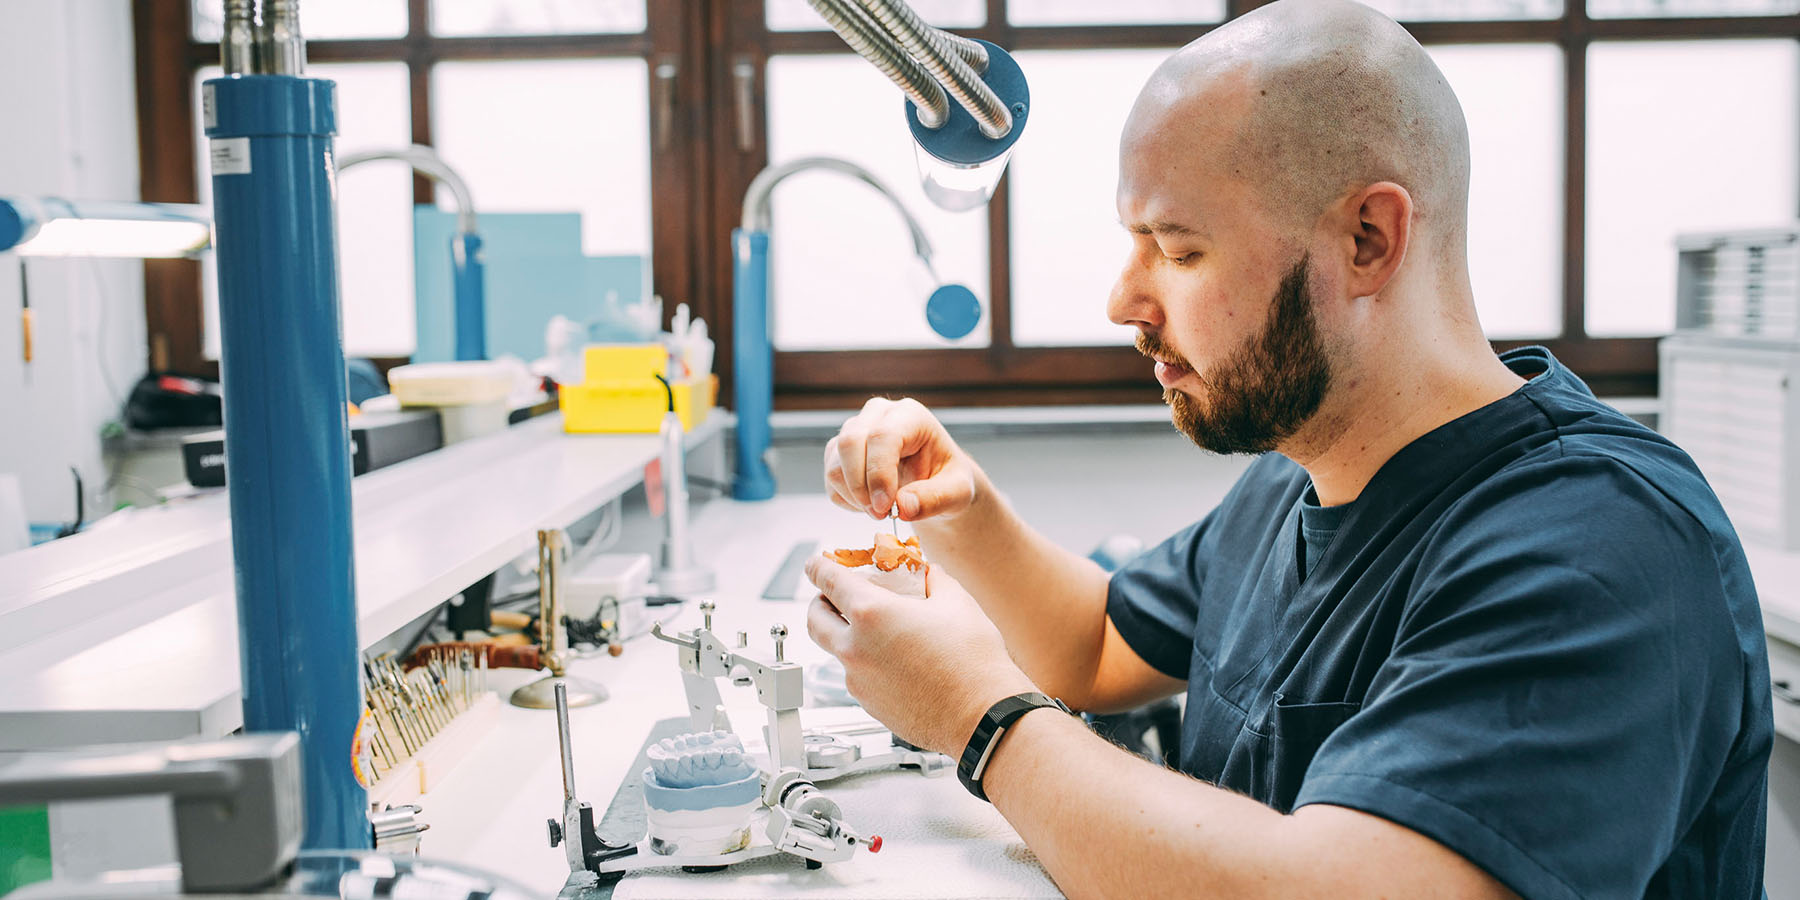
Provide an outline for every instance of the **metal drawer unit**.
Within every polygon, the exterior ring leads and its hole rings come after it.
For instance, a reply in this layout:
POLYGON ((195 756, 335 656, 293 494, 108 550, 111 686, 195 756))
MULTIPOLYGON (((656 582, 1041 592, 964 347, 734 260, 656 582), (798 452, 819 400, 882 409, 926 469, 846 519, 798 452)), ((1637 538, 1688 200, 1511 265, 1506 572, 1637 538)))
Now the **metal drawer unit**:
POLYGON ((1682 235, 1677 240, 1678 256, 1676 329, 1680 332, 1800 340, 1800 227, 1783 228, 1682 235))
POLYGON ((1800 549, 1800 477, 1796 477, 1800 396, 1792 387, 1800 382, 1800 343, 1680 334, 1660 342, 1660 393, 1663 405, 1661 431, 1691 455, 1712 486, 1741 537, 1787 549, 1800 549))
POLYGON ((1742 537, 1786 549, 1800 549, 1800 480, 1795 471, 1800 445, 1800 413, 1793 388, 1800 373, 1800 225, 1782 228, 1691 234, 1679 237, 1675 334, 1660 343, 1661 430, 1695 459, 1742 537))

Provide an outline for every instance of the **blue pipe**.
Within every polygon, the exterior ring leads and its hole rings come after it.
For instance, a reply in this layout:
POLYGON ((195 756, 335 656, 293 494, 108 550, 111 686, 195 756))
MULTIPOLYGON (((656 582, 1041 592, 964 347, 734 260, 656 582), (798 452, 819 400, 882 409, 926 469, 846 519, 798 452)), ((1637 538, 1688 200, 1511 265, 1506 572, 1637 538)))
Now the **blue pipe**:
POLYGON ((451 238, 451 257, 453 266, 454 324, 454 351, 456 360, 483 360, 487 358, 485 346, 484 271, 480 257, 481 239, 477 234, 459 232, 451 238))
POLYGON ((733 303, 734 387, 737 440, 736 480, 733 485, 733 497, 739 500, 767 500, 775 494, 776 484, 765 458, 771 442, 769 418, 772 410, 773 352, 769 331, 768 300, 768 257, 769 235, 762 231, 747 231, 739 227, 732 232, 734 298, 733 303))
POLYGON ((335 85, 325 80, 271 75, 240 75, 205 81, 206 132, 211 145, 222 346, 221 364, 245 731, 295 730, 301 735, 306 820, 305 849, 368 849, 371 841, 364 791, 354 777, 351 758, 353 736, 362 708, 354 581, 346 377, 338 293, 335 227, 335 85))

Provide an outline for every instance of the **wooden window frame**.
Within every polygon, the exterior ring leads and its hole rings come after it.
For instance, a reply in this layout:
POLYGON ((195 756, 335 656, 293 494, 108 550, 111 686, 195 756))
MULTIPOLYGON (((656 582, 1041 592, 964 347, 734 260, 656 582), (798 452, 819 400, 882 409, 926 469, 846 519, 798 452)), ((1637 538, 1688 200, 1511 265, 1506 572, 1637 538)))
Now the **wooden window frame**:
MULTIPOLYGON (((648 0, 648 29, 640 34, 473 37, 434 37, 428 33, 429 0, 408 0, 410 28, 403 39, 309 41, 309 58, 317 62, 397 60, 409 64, 413 141, 431 144, 430 69, 438 61, 640 56, 651 67, 652 191, 653 283, 663 297, 685 300, 723 336, 732 334, 730 236, 749 182, 767 163, 766 70, 771 55, 849 52, 832 32, 768 32, 761 0, 648 0), (676 74, 671 93, 658 75, 669 65, 676 74), (747 94, 739 89, 743 71, 755 79, 747 94)), ((1008 182, 1003 178, 987 210, 991 339, 987 348, 775 352, 776 401, 780 408, 847 408, 874 394, 905 394, 939 405, 1049 404, 1160 401, 1143 358, 1130 347, 1020 347, 1012 341, 1008 182)), ((1604 395, 1648 395, 1656 393, 1656 337, 1603 338, 1587 335, 1585 299, 1587 49, 1595 41, 1800 37, 1800 15, 1696 18, 1591 19, 1582 0, 1567 0, 1563 17, 1547 20, 1402 23, 1424 44, 1537 43, 1555 45, 1563 52, 1565 85, 1563 261, 1559 336, 1538 341, 1496 341, 1497 349, 1541 342, 1604 395)), ((135 0, 143 199, 192 202, 196 196, 191 99, 194 70, 217 60, 216 46, 190 40, 188 0, 135 0)), ((216 375, 216 365, 203 357, 199 265, 190 261, 148 261, 145 283, 151 367, 216 375)), ((1173 47, 1217 25, 1013 26, 1006 21, 1005 0, 987 0, 985 26, 957 31, 1016 50, 1173 47)), ((721 338, 715 363, 729 391, 731 342, 721 338)), ((1260 0, 1228 0, 1228 20, 1262 4, 1260 0)), ((415 178, 415 202, 431 202, 432 185, 415 178)))

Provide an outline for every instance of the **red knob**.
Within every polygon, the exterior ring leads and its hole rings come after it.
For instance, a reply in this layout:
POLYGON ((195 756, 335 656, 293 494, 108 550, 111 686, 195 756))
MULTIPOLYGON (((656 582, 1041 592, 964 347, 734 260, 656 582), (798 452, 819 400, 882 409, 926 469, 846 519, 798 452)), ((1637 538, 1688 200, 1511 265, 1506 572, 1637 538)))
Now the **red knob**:
POLYGON ((882 836, 876 835, 871 837, 868 843, 870 853, 879 853, 883 844, 882 836))

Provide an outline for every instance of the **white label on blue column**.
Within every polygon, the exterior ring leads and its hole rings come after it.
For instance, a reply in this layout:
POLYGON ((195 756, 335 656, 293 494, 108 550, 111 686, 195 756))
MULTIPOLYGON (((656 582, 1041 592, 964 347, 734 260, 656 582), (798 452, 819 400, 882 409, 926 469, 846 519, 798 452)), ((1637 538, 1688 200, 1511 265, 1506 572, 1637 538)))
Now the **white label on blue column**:
POLYGON ((202 84, 203 127, 210 129, 217 126, 217 116, 215 104, 215 87, 211 84, 202 84))
POLYGON ((212 175, 225 175, 250 174, 252 170, 250 140, 247 136, 233 138, 215 138, 210 141, 210 162, 212 175))

